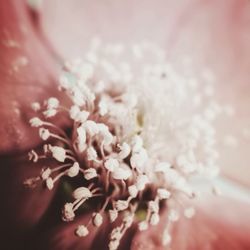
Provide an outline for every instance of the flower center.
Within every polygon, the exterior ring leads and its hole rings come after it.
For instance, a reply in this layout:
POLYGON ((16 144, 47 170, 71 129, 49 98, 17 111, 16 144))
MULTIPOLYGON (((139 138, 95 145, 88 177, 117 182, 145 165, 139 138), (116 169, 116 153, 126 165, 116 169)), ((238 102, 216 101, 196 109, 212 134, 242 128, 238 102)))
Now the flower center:
MULTIPOLYGON (((44 181, 49 190, 53 189, 56 182, 64 176, 74 179, 77 175, 82 177, 82 185, 74 190, 72 194, 73 201, 66 203, 62 209, 62 220, 71 222, 75 217, 75 213, 87 200, 96 199, 98 210, 94 212, 87 225, 80 225, 76 230, 76 235, 83 237, 88 236, 90 223, 97 227, 102 226, 104 213, 108 212, 111 224, 119 217, 122 217, 121 225, 113 229, 110 238, 109 249, 113 250, 117 248, 123 235, 136 219, 135 215, 143 208, 147 213, 138 223, 139 230, 144 230, 159 223, 161 205, 166 204, 169 210, 169 215, 163 235, 163 244, 169 244, 171 240, 170 232, 171 224, 179 218, 177 204, 188 198, 192 199, 196 197, 197 193, 189 183, 189 179, 194 176, 203 174, 216 175, 218 171, 216 163, 217 152, 214 147, 215 141, 215 131, 213 125, 214 118, 220 113, 221 107, 213 100, 212 96, 202 92, 202 88, 197 85, 196 79, 182 78, 170 67, 161 50, 149 44, 133 47, 133 55, 130 62, 124 62, 121 56, 124 47, 114 46, 100 47, 95 41, 85 59, 66 62, 60 80, 60 90, 65 92, 73 104, 69 107, 62 106, 60 101, 52 96, 42 104, 33 102, 32 107, 39 115, 30 120, 31 126, 39 128, 39 134, 42 140, 49 142, 44 145, 43 155, 39 155, 33 150, 29 153, 30 160, 36 162, 42 158, 52 158, 59 166, 44 168, 39 177, 29 179, 25 183, 32 187, 39 180, 44 181), (51 123, 52 118, 60 115, 67 117, 71 122, 70 134, 51 123), (150 58, 143 58, 146 54, 150 58)), ((191 218, 194 214, 194 208, 184 208, 186 217, 191 218)), ((207 86, 213 88, 211 81, 207 86)))

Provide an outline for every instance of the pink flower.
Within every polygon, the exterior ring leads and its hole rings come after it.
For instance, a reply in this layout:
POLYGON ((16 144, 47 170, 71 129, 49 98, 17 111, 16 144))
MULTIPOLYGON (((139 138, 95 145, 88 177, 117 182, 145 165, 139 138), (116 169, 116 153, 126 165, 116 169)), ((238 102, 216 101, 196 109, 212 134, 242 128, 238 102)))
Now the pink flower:
MULTIPOLYGON (((234 116, 239 120, 234 127, 227 126, 228 131, 224 132, 225 123, 221 122, 217 125, 219 130, 218 136, 220 143, 226 145, 221 152, 227 156, 222 158, 222 174, 249 184, 243 173, 244 166, 237 170, 230 168, 231 164, 242 158, 247 162, 247 127, 243 124, 249 122, 247 104, 249 86, 243 83, 247 76, 248 57, 235 52, 234 47, 247 54, 248 48, 244 36, 246 29, 243 25, 247 16, 244 12, 245 2, 234 0, 217 2, 193 1, 187 5, 163 1, 145 1, 143 9, 140 4, 131 2, 102 4, 94 1, 90 3, 76 1, 76 7, 70 1, 56 9, 52 1, 45 2, 44 11, 30 10, 22 0, 18 3, 11 0, 0 5, 0 26, 2 26, 0 53, 1 72, 0 115, 3 119, 0 131, 2 139, 0 144, 2 181, 0 187, 0 193, 4 201, 0 211, 4 216, 0 238, 7 249, 17 249, 16 244, 23 244, 25 249, 104 249, 108 244, 110 234, 114 227, 107 218, 107 214, 95 216, 95 222, 99 227, 90 226, 87 230, 83 226, 77 231, 85 238, 77 238, 74 233, 77 226, 87 224, 92 211, 88 209, 74 221, 67 224, 61 222, 59 212, 65 202, 65 197, 57 187, 60 176, 55 180, 51 176, 51 169, 58 166, 55 161, 63 163, 67 157, 67 151, 61 146, 48 146, 45 151, 50 153, 54 160, 30 163, 25 157, 27 150, 35 149, 31 158, 36 159, 36 151, 42 152, 42 142, 34 129, 30 129, 28 122, 33 115, 29 105, 35 102, 42 102, 52 96, 57 98, 50 100, 48 112, 43 114, 55 125, 64 129, 70 123, 63 118, 56 116, 58 99, 64 103, 65 99, 57 90, 57 62, 43 30, 53 42, 54 46, 62 55, 71 56, 86 48, 86 38, 95 34, 96 29, 107 40, 114 40, 118 37, 124 42, 151 37, 165 47, 170 57, 175 63, 183 59, 183 55, 192 51, 191 57, 195 64, 193 75, 199 70, 204 70, 204 75, 209 79, 213 77, 207 70, 206 65, 213 67, 219 80, 228 83, 235 90, 232 94, 223 82, 218 88, 218 94, 221 99, 232 100, 234 106, 241 111, 234 116), (44 179, 48 189, 53 191, 42 190, 42 185, 31 191, 23 188, 22 183, 25 179, 36 175, 41 172, 40 179, 44 179), (240 141, 240 150, 236 150, 240 135, 233 131, 239 129, 245 138, 240 141), (69 8, 78 9, 79 13, 67 18, 69 8), (74 22, 74 30, 66 27, 74 22), (128 17, 134 11, 133 18, 128 17), (234 75, 227 73, 234 70, 234 75), (237 88, 234 82, 240 83, 237 88), (76 40, 76 34, 81 38, 76 40), (232 37, 234 42, 228 42, 232 37), (225 61, 226 57, 233 59, 225 61), (84 9, 81 4, 88 7, 84 9), (231 28, 226 25, 236 26, 231 28)), ((247 220, 249 216, 249 197, 238 199, 243 193, 235 186, 231 189, 237 191, 237 195, 227 194, 227 198, 205 196, 194 204, 195 211, 191 208, 183 214, 172 216, 173 223, 170 234, 163 235, 167 217, 171 214, 168 208, 163 208, 160 212, 160 222, 156 212, 149 229, 141 231, 134 225, 127 231, 120 243, 120 249, 165 249, 162 245, 162 236, 173 249, 183 250, 208 249, 248 249, 250 245, 248 237, 250 230, 247 220)), ((113 144, 113 135, 104 127, 95 127, 92 123, 76 132, 85 133, 84 142, 81 135, 77 143, 78 149, 85 150, 86 136, 97 136, 99 129, 107 147, 113 144)), ((142 167, 148 159, 147 155, 134 150, 135 159, 133 169, 143 172, 142 167), (139 168, 137 164, 143 162, 139 168)), ((93 100, 93 96, 85 89, 86 96, 80 96, 74 92, 74 104, 80 106, 88 100, 93 100)), ((80 203, 91 196, 85 189, 76 189, 74 195, 75 200, 80 203)), ((68 203, 63 215, 69 222, 75 217, 72 203, 68 203)), ((73 164, 64 174, 71 177, 79 175, 79 167, 73 164)), ((90 114, 81 114, 79 109, 73 116, 85 122, 90 114)), ((41 139, 50 140, 52 135, 49 130, 41 130, 41 139)), ((91 150, 88 160, 98 164, 98 155, 91 150)), ((105 99, 100 106, 104 117, 107 112, 105 99)), ((168 198, 168 190, 160 190, 161 197, 168 198)), ((124 173, 119 171, 119 180, 128 179, 131 173, 123 179, 124 173)), ((93 181, 100 174, 95 171, 91 173, 93 181)), ((211 89, 207 89, 207 95, 213 95, 211 89)), ((227 112, 231 116, 233 112, 228 106, 227 112)), ((38 180, 29 179, 29 185, 38 180)), ((33 120, 35 126, 41 121, 33 120)), ((171 169, 171 176, 177 178, 171 169)), ((121 222, 118 217, 115 226, 121 222)), ((130 155, 130 146, 126 157, 130 155)), ((182 164, 183 158, 177 160, 182 164)))

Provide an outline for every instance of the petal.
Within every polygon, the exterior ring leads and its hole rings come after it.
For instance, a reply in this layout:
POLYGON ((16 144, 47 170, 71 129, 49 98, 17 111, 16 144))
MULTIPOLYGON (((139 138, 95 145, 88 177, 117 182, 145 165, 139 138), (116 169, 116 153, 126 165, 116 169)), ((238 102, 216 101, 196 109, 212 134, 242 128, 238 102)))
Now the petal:
MULTIPOLYGON (((238 250, 247 250, 250 246, 250 241, 248 236, 250 231, 250 227, 248 220, 250 213, 249 211, 250 203, 246 203, 228 198, 215 198, 207 197, 204 200, 199 202, 196 207, 196 214, 192 219, 188 219, 182 216, 179 221, 174 224, 172 231, 172 236, 171 249, 176 250, 209 250, 222 250, 227 249, 238 250)), ((161 245, 161 239, 165 224, 167 211, 165 211, 162 216, 161 223, 156 227, 151 227, 148 231, 142 232, 138 232, 134 237, 131 249, 135 250, 144 249, 148 250, 159 249, 167 249, 161 245)))
POLYGON ((56 187, 51 191, 46 190, 43 185, 39 182, 37 187, 31 189, 24 186, 23 182, 27 179, 39 175, 42 168, 46 166, 51 166, 55 163, 47 161, 40 161, 35 163, 28 161, 28 157, 20 156, 2 158, 0 161, 0 174, 1 178, 0 187, 0 196, 2 199, 0 209, 0 214, 2 215, 0 231, 0 239, 1 243, 7 242, 11 250, 11 244, 18 245, 28 236, 37 225, 46 212, 55 193, 56 187))
POLYGON ((0 154, 11 153, 31 148, 39 143, 39 139, 35 130, 31 130, 28 121, 34 114, 31 110, 31 103, 42 101, 51 96, 58 96, 57 86, 56 88, 57 68, 56 63, 45 46, 43 45, 34 29, 25 1, 14 1, 12 0, 1 3, 0 14, 0 63, 1 67, 0 72, 1 89, 0 96, 0 115, 1 119, 0 134, 1 138, 0 147, 0 154))

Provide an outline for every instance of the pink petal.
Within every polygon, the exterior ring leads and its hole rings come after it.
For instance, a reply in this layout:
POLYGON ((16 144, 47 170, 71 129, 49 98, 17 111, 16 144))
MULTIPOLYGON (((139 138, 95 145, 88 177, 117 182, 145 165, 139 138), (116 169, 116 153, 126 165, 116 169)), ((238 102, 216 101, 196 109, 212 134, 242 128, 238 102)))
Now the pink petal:
MULTIPOLYGON (((192 219, 188 219, 182 216, 179 221, 173 225, 171 249, 176 250, 223 250, 227 249, 238 250, 247 250, 250 246, 250 241, 249 237, 250 227, 248 220, 250 218, 250 214, 249 210, 250 204, 241 202, 227 198, 211 198, 207 197, 208 200, 200 202, 197 206, 197 210, 196 214, 192 219)), ((167 249, 161 245, 161 237, 164 227, 166 215, 167 211, 163 215, 161 222, 158 226, 150 228, 150 230, 145 232, 138 232, 136 236, 134 237, 131 249, 136 250, 144 249, 147 250, 156 249, 154 250, 167 249)))
POLYGON ((0 14, 0 63, 1 67, 0 72, 1 89, 0 96, 0 114, 1 120, 0 133, 1 137, 0 148, 0 154, 11 153, 24 150, 29 149, 37 145, 40 141, 37 135, 37 131, 31 129, 28 121, 34 114, 31 110, 30 104, 37 101, 42 101, 51 96, 58 96, 57 86, 55 85, 57 77, 57 65, 47 48, 42 43, 32 23, 25 1, 17 1, 12 0, 1 3, 0 14))

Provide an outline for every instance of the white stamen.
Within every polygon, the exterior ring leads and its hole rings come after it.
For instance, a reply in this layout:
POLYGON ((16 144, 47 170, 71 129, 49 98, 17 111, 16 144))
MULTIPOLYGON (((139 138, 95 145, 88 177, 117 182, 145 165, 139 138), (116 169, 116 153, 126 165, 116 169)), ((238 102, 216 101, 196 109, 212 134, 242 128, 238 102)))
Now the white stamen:
POLYGON ((121 160, 125 159, 126 158, 127 158, 131 151, 130 147, 125 141, 120 147, 119 145, 120 150, 121 150, 118 155, 121 160))
POLYGON ((31 108, 36 112, 40 110, 41 108, 41 107, 40 103, 36 102, 34 102, 31 104, 31 108))
POLYGON ((111 223, 113 222, 117 219, 118 215, 118 214, 117 210, 109 210, 109 216, 111 223))
POLYGON ((51 173, 51 169, 50 168, 46 168, 48 169, 43 170, 41 174, 41 178, 44 180, 48 179, 51 173))
POLYGON ((145 221, 143 221, 138 224, 138 228, 140 231, 144 231, 148 229, 148 223, 145 221))
POLYGON ((77 128, 77 133, 78 137, 77 135, 78 149, 81 154, 86 148, 86 131, 84 127, 82 126, 81 126, 77 128))
POLYGON ((60 162, 64 162, 66 158, 66 152, 64 148, 57 146, 51 146, 50 149, 51 152, 53 157, 54 158, 58 161, 60 162))
POLYGON ((158 188, 157 191, 157 197, 161 200, 165 199, 169 199, 171 194, 169 191, 163 188, 158 188))
POLYGON ((94 226, 99 227, 101 226, 103 222, 103 218, 101 214, 100 213, 96 213, 94 216, 93 221, 94 226))
POLYGON ((116 167, 112 173, 112 177, 115 179, 120 180, 127 180, 132 174, 132 173, 129 167, 125 164, 124 164, 122 165, 120 166, 122 167, 116 167))
POLYGON ((74 177, 78 175, 80 168, 79 164, 78 162, 74 162, 74 163, 68 170, 67 175, 70 177, 74 177))
POLYGON ((75 214, 73 208, 73 203, 66 203, 63 208, 62 211, 62 219, 67 222, 72 221, 73 221, 74 217, 75 219, 75 214))
POLYGON ((84 187, 80 187, 75 190, 74 191, 72 195, 76 200, 82 199, 85 198, 83 199, 87 199, 93 196, 92 195, 92 194, 88 188, 84 187))
POLYGON ((42 120, 40 118, 36 117, 33 118, 29 120, 31 121, 29 121, 32 127, 39 127, 43 125, 44 124, 42 120))
POLYGON ((115 204, 116 210, 121 211, 126 210, 127 209, 129 204, 128 203, 126 200, 119 200, 115 202, 115 204))
POLYGON ((59 100, 57 98, 53 97, 52 97, 48 99, 47 104, 47 108, 48 110, 53 109, 57 109, 59 105, 59 100))
POLYGON ((54 186, 54 183, 52 178, 50 177, 46 179, 46 185, 49 190, 52 190, 54 186))
POLYGON ((150 225, 157 225, 159 223, 160 219, 159 214, 157 213, 153 213, 150 218, 150 222, 149 220, 150 225))
POLYGON ((135 184, 138 190, 141 191, 145 189, 145 187, 149 182, 149 180, 147 176, 145 175, 140 175, 138 176, 137 176, 136 180, 136 184, 135 184))
POLYGON ((50 133, 48 129, 42 128, 40 128, 39 131, 39 135, 42 140, 46 140, 50 137, 50 133))
POLYGON ((95 147, 90 146, 87 150, 87 158, 89 161, 93 161, 97 160, 97 153, 95 149, 93 148, 95 147))
POLYGON ((136 185, 132 185, 128 187, 128 190, 130 197, 135 198, 136 197, 138 193, 138 189, 137 189, 136 185))
POLYGON ((79 225, 75 232, 78 237, 84 237, 88 235, 89 233, 88 228, 83 225, 79 225))
POLYGON ((90 180, 98 176, 97 175, 96 169, 92 168, 88 168, 90 169, 84 170, 84 177, 86 180, 90 180))
POLYGON ((109 158, 109 159, 105 161, 104 166, 106 169, 112 172, 117 168, 119 167, 119 162, 118 160, 113 158, 109 158))

